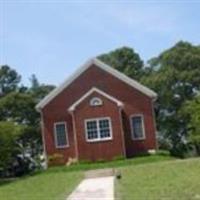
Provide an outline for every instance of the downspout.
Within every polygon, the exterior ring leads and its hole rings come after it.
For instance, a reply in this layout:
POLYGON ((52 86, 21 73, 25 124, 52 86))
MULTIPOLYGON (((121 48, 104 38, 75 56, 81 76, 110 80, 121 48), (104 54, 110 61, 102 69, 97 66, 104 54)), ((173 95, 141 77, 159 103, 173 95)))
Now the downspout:
POLYGON ((125 140, 125 136, 123 127, 122 114, 122 110, 123 106, 119 106, 119 117, 121 130, 122 136, 122 142, 123 148, 123 152, 125 159, 127 157, 126 153, 125 140))
POLYGON ((153 123, 155 132, 156 142, 156 150, 158 150, 158 144, 157 137, 158 139, 157 135, 158 137, 157 133, 158 133, 156 124, 155 115, 154 103, 157 99, 158 98, 153 98, 151 101, 152 115, 153 119, 153 123))
POLYGON ((74 134, 73 132, 74 137, 74 141, 75 151, 75 156, 78 162, 79 160, 79 156, 78 147, 77 134, 75 120, 74 110, 72 111, 70 111, 70 112, 72 116, 72 120, 73 130, 74 134))

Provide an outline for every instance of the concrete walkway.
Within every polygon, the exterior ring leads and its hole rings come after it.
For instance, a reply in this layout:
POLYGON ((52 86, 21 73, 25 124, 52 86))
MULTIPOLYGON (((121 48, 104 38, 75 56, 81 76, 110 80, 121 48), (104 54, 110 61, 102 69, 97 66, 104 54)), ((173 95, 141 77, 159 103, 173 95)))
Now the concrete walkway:
POLYGON ((108 177, 89 178, 83 180, 67 199, 68 200, 114 200, 114 176, 106 176, 108 177))

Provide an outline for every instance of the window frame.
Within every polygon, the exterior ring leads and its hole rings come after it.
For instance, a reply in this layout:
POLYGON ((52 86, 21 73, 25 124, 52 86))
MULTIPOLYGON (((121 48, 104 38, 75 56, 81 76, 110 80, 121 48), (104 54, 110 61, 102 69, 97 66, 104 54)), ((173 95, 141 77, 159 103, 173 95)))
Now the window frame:
POLYGON ((54 137, 55 147, 58 149, 62 148, 66 148, 69 147, 69 139, 68 134, 67 123, 65 121, 62 121, 58 122, 54 122, 54 137), (66 145, 58 145, 57 136, 56 126, 59 125, 63 124, 62 125, 64 124, 65 129, 66 141, 66 145))
POLYGON ((103 104, 103 102, 101 98, 94 96, 96 97, 93 97, 91 98, 89 103, 91 107, 92 106, 93 107, 98 106, 102 106, 103 104), (94 104, 94 101, 98 101, 98 104, 94 104))
POLYGON ((129 122, 130 120, 131 135, 132 140, 145 140, 146 138, 145 128, 144 121, 144 115, 142 114, 134 114, 130 115, 130 117, 129 122), (132 122, 132 118, 134 118, 135 117, 140 117, 141 119, 142 127, 143 137, 139 137, 139 138, 134 137, 134 131, 132 122))
POLYGON ((112 128, 112 122, 110 117, 99 117, 97 118, 92 118, 86 119, 84 120, 85 128, 85 138, 87 142, 95 142, 108 141, 113 139, 112 128), (89 121, 96 121, 97 125, 97 132, 98 138, 92 139, 88 139, 87 124, 87 122, 91 122, 89 121), (109 125, 110 137, 102 138, 100 136, 100 127, 99 123, 100 125, 99 121, 101 120, 108 120, 109 125))

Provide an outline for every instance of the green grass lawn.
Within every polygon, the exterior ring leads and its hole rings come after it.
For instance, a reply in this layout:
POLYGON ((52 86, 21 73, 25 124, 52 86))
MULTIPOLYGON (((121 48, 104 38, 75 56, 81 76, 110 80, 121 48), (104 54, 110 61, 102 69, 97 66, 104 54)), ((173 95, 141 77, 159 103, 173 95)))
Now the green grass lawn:
POLYGON ((44 172, 30 176, 27 176, 11 182, 7 183, 0 182, 0 200, 60 200, 64 200, 69 193, 76 187, 83 177, 85 170, 102 168, 119 167, 129 166, 132 167, 146 163, 151 163, 160 162, 165 160, 169 160, 174 159, 165 154, 158 154, 158 155, 138 157, 137 158, 121 160, 117 160, 109 162, 104 162, 102 161, 98 163, 83 163, 75 165, 68 167, 62 166, 64 167, 53 167, 44 172))
POLYGON ((126 200, 178 200, 200 200, 200 159, 189 159, 185 160, 180 160, 155 163, 133 166, 129 166, 121 168, 122 178, 121 180, 116 180, 116 186, 115 191, 117 199, 126 200))
POLYGON ((111 161, 112 162, 88 163, 83 163, 67 167, 54 167, 47 170, 47 171, 24 177, 17 180, 5 183, 0 181, 0 199, 5 200, 64 200, 67 196, 78 184, 84 178, 84 171, 89 169, 108 168, 112 167, 117 168, 122 172, 122 180, 116 180, 116 184, 115 193, 120 200, 130 200, 134 199, 139 200, 156 200, 160 199, 165 200, 180 199, 187 200, 192 199, 196 200, 200 199, 200 159, 176 160, 168 155, 159 154, 157 155, 140 157, 131 159, 111 161))
POLYGON ((10 183, 5 183, 0 185, 0 199, 3 200, 57 200, 66 199, 66 197, 76 186, 80 181, 84 175, 80 172, 71 172, 57 171, 53 172, 49 169, 48 171, 37 174, 16 180, 10 183))

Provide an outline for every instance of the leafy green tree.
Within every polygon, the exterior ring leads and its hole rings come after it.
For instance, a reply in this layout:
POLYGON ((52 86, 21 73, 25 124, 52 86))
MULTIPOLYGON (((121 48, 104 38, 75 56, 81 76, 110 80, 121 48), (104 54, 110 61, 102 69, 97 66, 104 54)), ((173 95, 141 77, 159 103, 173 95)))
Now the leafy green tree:
POLYGON ((12 164, 12 160, 15 155, 17 151, 18 146, 17 148, 16 141, 17 139, 20 135, 20 126, 19 126, 12 122, 0 122, 0 171, 1 173, 8 167, 11 162, 12 164))
POLYGON ((128 76, 133 78, 137 80, 139 80, 143 72, 143 62, 138 54, 134 51, 134 49, 127 47, 122 47, 108 53, 98 56, 98 58, 107 64, 118 70, 122 72, 128 76))
POLYGON ((33 90, 33 91, 38 89, 40 86, 40 84, 35 74, 32 74, 30 79, 31 85, 31 90, 33 90))
POLYGON ((200 155, 200 95, 198 96, 192 100, 186 102, 185 105, 180 112, 181 116, 184 115, 185 115, 185 119, 187 116, 188 120, 187 127, 189 134, 189 140, 195 147, 197 154, 200 155))
POLYGON ((50 92, 56 87, 53 85, 40 84, 36 76, 33 74, 30 79, 31 83, 31 86, 28 91, 33 97, 37 103, 41 100, 50 92))
POLYGON ((0 150, 0 154, 5 158, 0 165, 0 173, 8 174, 8 170, 11 175, 21 175, 30 171, 30 166, 39 166, 38 163, 39 157, 42 152, 41 134, 40 125, 40 118, 39 114, 35 109, 36 104, 55 87, 51 85, 40 84, 35 75, 32 75, 31 80, 31 87, 22 86, 18 86, 20 82, 20 77, 16 71, 7 66, 2 66, 0 70, 0 89, 1 93, 0 104, 0 120, 2 124, 2 130, 0 124, 0 128, 3 132, 0 136, 0 144, 5 143, 0 150), (18 137, 14 137, 16 129, 20 133, 18 137), (20 127, 20 129, 17 129, 14 127, 20 127))
POLYGON ((39 113, 36 112, 35 108, 36 102, 32 95, 28 94, 21 93, 17 92, 12 92, 8 94, 0 99, 0 120, 3 121, 11 120, 20 124, 24 124, 34 126, 34 125, 38 125, 39 119, 39 113))
POLYGON ((187 141, 186 139, 189 133, 187 129, 187 119, 182 115, 178 114, 187 100, 192 100, 200 89, 200 46, 195 46, 187 42, 179 42, 173 47, 163 52, 157 57, 150 60, 149 62, 151 70, 141 78, 142 82, 153 89, 158 93, 158 99, 156 107, 157 109, 157 120, 158 128, 161 134, 167 139, 171 142, 171 153, 175 155, 184 156, 184 151, 188 151, 187 141))
POLYGON ((16 90, 21 79, 20 75, 13 69, 12 70, 9 66, 5 65, 1 65, 3 66, 0 66, 0 96, 4 96, 10 92, 15 91, 16 91, 16 90))
POLYGON ((32 126, 39 126, 40 117, 38 112, 35 109, 36 104, 54 88, 54 86, 48 85, 40 84, 35 76, 32 76, 32 84, 30 88, 26 88, 22 91, 23 90, 20 90, 16 92, 11 92, 0 99, 0 120, 3 121, 11 120, 20 124, 24 124, 32 126))

